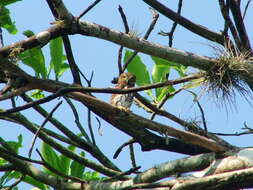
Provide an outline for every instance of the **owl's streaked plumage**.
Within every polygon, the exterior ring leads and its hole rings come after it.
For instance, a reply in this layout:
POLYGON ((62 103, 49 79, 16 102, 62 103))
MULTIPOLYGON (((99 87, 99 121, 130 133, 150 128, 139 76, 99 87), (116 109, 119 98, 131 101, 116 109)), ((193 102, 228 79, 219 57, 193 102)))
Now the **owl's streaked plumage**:
MULTIPOLYGON (((110 101, 111 104, 115 106, 120 108, 129 109, 132 104, 133 100, 133 93, 128 93, 130 94, 112 94, 110 101)), ((136 77, 133 74, 129 73, 123 73, 119 76, 118 81, 115 87, 117 89, 125 89, 129 88, 134 87, 136 81, 136 77)))

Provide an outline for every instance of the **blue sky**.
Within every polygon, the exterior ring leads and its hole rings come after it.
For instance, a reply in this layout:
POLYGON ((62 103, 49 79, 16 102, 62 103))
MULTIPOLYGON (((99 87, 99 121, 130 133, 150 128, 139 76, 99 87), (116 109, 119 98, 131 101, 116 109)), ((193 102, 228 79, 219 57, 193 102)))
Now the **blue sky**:
MULTIPOLYGON (((118 45, 103 40, 79 35, 75 35, 70 37, 76 61, 83 73, 88 77, 94 71, 93 87, 108 87, 113 85, 109 82, 118 74, 117 65, 117 59, 118 45)), ((151 21, 151 15, 147 6, 141 0, 136 1, 113 0, 109 1, 104 0, 90 12, 82 18, 117 30, 124 31, 123 25, 117 9, 119 4, 122 6, 127 16, 129 24, 134 30, 143 35, 151 21)), ((241 97, 236 95, 236 103, 237 109, 226 108, 216 104, 214 98, 210 95, 204 93, 201 97, 200 102, 204 109, 209 131, 231 133, 240 131, 245 121, 249 126, 253 126, 252 111, 252 106, 241 97)), ((50 11, 45 1, 40 0, 32 1, 24 0, 9 7, 20 33, 14 36, 4 32, 4 39, 5 45, 7 45, 25 38, 22 34, 23 31, 29 29, 36 33, 50 27, 50 22, 54 21, 50 11)), ((218 11, 218 2, 211 0, 196 0, 192 1, 185 1, 182 10, 182 14, 197 23, 218 32, 223 29, 223 23, 221 15, 218 11)), ((178 26, 174 38, 174 47, 179 49, 206 56, 214 56, 214 51, 210 46, 212 43, 188 31, 180 26, 178 26)), ((103 135, 98 135, 98 125, 93 115, 92 119, 98 145, 106 154, 111 160, 115 151, 121 144, 130 138, 112 127, 106 122, 101 120, 103 135)), ((169 101, 166 105, 166 109, 170 112, 184 119, 188 120, 196 118, 200 120, 200 113, 197 107, 193 102, 193 97, 186 92, 183 93, 169 101)), ((141 165, 143 170, 168 160, 184 157, 184 155, 161 151, 141 152, 139 144, 136 146, 137 156, 137 165, 141 165)), ((24 133, 24 147, 21 152, 26 155, 31 142, 32 134, 26 132, 19 126, 0 121, 0 130, 3 131, 2 136, 8 139, 15 139, 20 133, 24 133)), ((165 45, 167 44, 167 39, 156 34, 161 30, 165 31, 170 30, 172 22, 165 18, 161 14, 155 29, 148 40, 165 45)), ((78 133, 77 127, 75 126, 74 119, 67 105, 63 104, 56 112, 54 116, 78 133)), ((77 17, 92 1, 71 0, 64 0, 65 4, 70 11, 77 17)), ((128 151, 126 147, 115 162, 122 170, 126 170, 131 167, 128 151)), ((240 137, 226 137, 225 139, 237 146, 250 146, 251 135, 240 137)), ((83 125, 87 128, 86 113, 86 108, 76 102, 83 125)), ((249 35, 253 33, 253 23, 248 19, 253 17, 253 11, 249 12, 245 20, 249 35)), ((30 111, 25 111, 26 114, 39 124, 44 120, 37 114, 30 111)), ((153 63, 148 55, 139 54, 151 71, 153 63)), ((172 122, 157 116, 157 121, 176 127, 179 127, 172 122)), ((60 80, 71 83, 72 79, 70 73, 66 72, 60 80)), ((133 112, 148 118, 150 116, 138 108, 134 106, 133 112)), ((107 102, 110 95, 98 94, 97 97, 107 102)), ((172 1, 166 4, 176 10, 177 6, 176 1, 172 1)), ((47 108, 50 111, 56 104, 58 100, 50 102, 47 108)), ((9 102, 0 102, 1 108, 9 107, 9 102)), ((49 51, 46 46, 44 50, 48 58, 49 51)), ((53 129, 53 125, 47 124, 46 128, 53 129)), ((199 94, 203 92, 201 89, 195 90, 199 94)), ((23 67, 32 74, 34 73, 26 67, 23 67)), ((164 0, 160 2, 165 3, 169 1, 164 0)), ((47 62, 49 65, 49 58, 47 62)))

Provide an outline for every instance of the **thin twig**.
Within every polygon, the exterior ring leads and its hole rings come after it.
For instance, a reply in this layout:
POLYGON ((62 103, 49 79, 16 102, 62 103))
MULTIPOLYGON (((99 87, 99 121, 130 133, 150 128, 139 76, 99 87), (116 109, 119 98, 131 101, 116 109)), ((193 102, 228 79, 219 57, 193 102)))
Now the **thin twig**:
POLYGON ((206 121, 204 111, 201 105, 197 99, 193 100, 196 102, 199 109, 200 109, 201 115, 202 120, 205 132, 208 132, 206 121))
MULTIPOLYGON (((144 36, 144 39, 147 40, 150 34, 154 28, 155 25, 159 17, 159 13, 158 15, 152 8, 151 10, 152 16, 152 20, 150 25, 144 36)), ((138 51, 134 51, 134 52, 131 57, 129 57, 127 61, 125 63, 123 67, 122 72, 124 72, 125 71, 127 67, 134 58, 138 53, 138 51)))
POLYGON ((94 2, 81 13, 77 18, 78 21, 82 16, 83 16, 94 7, 102 0, 97 0, 94 2))
POLYGON ((124 143, 118 148, 114 154, 113 158, 116 159, 118 157, 120 153, 123 149, 125 147, 129 145, 138 142, 134 139, 130 139, 130 140, 124 143))
MULTIPOLYGON (((173 91, 175 92, 169 93, 167 93, 163 99, 157 106, 158 109, 162 108, 162 107, 170 97, 174 96, 178 93, 182 91, 182 90, 186 88, 183 87, 182 88, 178 88, 180 89, 173 91)), ((149 119, 153 120, 156 114, 155 111, 151 116, 151 118, 149 119)))
POLYGON ((88 124, 88 126, 90 134, 92 141, 93 144, 96 145, 96 142, 92 127, 91 120, 91 112, 89 108, 88 111, 87 116, 88 120, 87 118, 88 122, 87 120, 88 124))
POLYGON ((123 172, 120 174, 116 176, 112 177, 108 179, 103 180, 103 182, 110 182, 115 181, 120 179, 118 178, 126 175, 129 175, 138 171, 141 167, 142 166, 139 166, 137 167, 132 168, 125 172, 123 172))
POLYGON ((233 133, 220 133, 212 132, 210 133, 216 135, 221 136, 239 136, 253 134, 253 132, 249 131, 245 132, 237 133, 239 132, 233 133))
MULTIPOLYGON (((191 124, 191 123, 185 121, 170 113, 166 111, 159 109, 154 105, 146 101, 142 96, 137 93, 134 93, 134 97, 137 99, 144 105, 152 111, 173 121, 177 123, 186 128, 192 128, 196 129, 196 127, 196 126, 191 124)), ((233 148, 233 146, 229 144, 225 141, 224 140, 219 138, 216 136, 209 133, 207 135, 206 133, 203 129, 199 128, 197 130, 201 132, 201 134, 206 134, 207 137, 211 139, 225 147, 233 148)))
POLYGON ((159 17, 159 14, 152 8, 150 8, 150 11, 152 15, 152 20, 150 25, 144 36, 144 38, 146 41, 153 30, 156 23, 159 17))
POLYGON ((15 108, 16 106, 16 104, 15 97, 12 97, 11 100, 12 108, 15 108))
POLYGON ((21 181, 25 178, 25 174, 22 174, 13 184, 4 189, 5 190, 11 190, 15 187, 21 182, 23 182, 21 181))
POLYGON ((119 76, 122 72, 123 74, 122 66, 122 62, 121 64, 122 58, 122 53, 124 46, 120 46, 119 50, 118 51, 118 60, 117 64, 118 62, 118 66, 119 76))
POLYGON ((39 133, 41 130, 45 125, 48 121, 50 117, 52 117, 53 114, 62 103, 62 101, 60 101, 52 110, 49 114, 45 119, 41 126, 40 126, 34 135, 31 146, 29 150, 28 157, 31 158, 32 153, 34 145, 35 145, 35 142, 37 138, 39 133))
POLYGON ((240 5, 239 1, 237 0, 230 0, 230 7, 234 20, 234 21, 236 28, 237 32, 238 30, 238 34, 240 38, 240 40, 242 45, 241 50, 246 51, 252 52, 251 51, 251 47, 249 38, 246 30, 245 25, 243 21, 240 5))
POLYGON ((174 85, 186 82, 195 79, 201 78, 203 76, 200 74, 195 74, 193 75, 188 75, 188 76, 173 80, 169 80, 164 82, 151 84, 149 85, 138 87, 131 88, 127 89, 104 88, 97 88, 85 87, 87 88, 81 87, 64 87, 60 89, 55 93, 44 98, 25 104, 25 105, 14 108, 1 112, 0 111, 0 116, 24 110, 33 107, 33 106, 42 104, 50 101, 58 97, 71 92, 81 92, 86 93, 91 92, 98 93, 102 93, 127 94, 133 92, 143 91, 146 90, 150 89, 163 87, 165 86, 174 85))
POLYGON ((67 35, 63 35, 65 36, 62 36, 63 41, 66 53, 66 54, 68 61, 71 71, 73 78, 74 85, 75 84, 83 85, 81 83, 81 81, 79 71, 80 70, 77 65, 74 58, 72 50, 70 41, 68 36, 67 35))
MULTIPOLYGON (((174 21, 173 25, 169 33, 169 47, 172 47, 174 35, 174 33, 178 24, 178 22, 176 21, 174 21)), ((178 8, 177 13, 179 15, 181 15, 182 6, 183 2, 183 0, 179 0, 178 4, 178 8)))
POLYGON ((25 157, 21 156, 17 154, 10 148, 6 149, 8 148, 4 147, 4 143, 8 144, 7 143, 2 141, 2 138, 0 142, 1 144, 4 148, 0 147, 0 151, 12 156, 13 156, 21 160, 37 164, 43 165, 44 164, 40 161, 35 160, 25 157))
MULTIPOLYGON (((228 26, 234 39, 237 46, 237 47, 241 47, 241 41, 239 37, 236 29, 229 15, 229 11, 227 7, 229 6, 229 4, 227 5, 226 6, 224 0, 219 0, 219 4, 221 12, 225 22, 225 25, 224 27, 226 30, 226 26, 228 26)), ((226 31, 224 31, 223 35, 227 36, 226 31)), ((228 4, 230 2, 229 0, 228 4)), ((223 45, 225 45, 224 43, 223 45)))
MULTIPOLYGON (((109 168, 120 171, 102 152, 95 146, 87 142, 82 138, 81 138, 74 133, 65 126, 60 122, 54 118, 52 116, 49 121, 60 131, 69 138, 69 140, 73 142, 74 143, 69 143, 80 148, 88 152, 94 157, 101 163, 109 168)), ((34 106, 33 109, 34 109, 44 117, 48 117, 48 113, 40 106, 34 106)), ((32 100, 27 96, 25 95, 21 97, 28 102, 32 100)), ((44 134, 43 132, 42 134, 43 140, 46 141, 51 140, 47 138, 45 140, 43 136, 44 134)), ((34 126, 32 132, 34 132, 34 134, 37 130, 34 126)), ((54 138, 54 134, 49 136, 53 136, 54 138)), ((43 131, 45 130, 47 129, 43 129, 43 131)), ((19 122, 20 124, 20 119, 19 122)))
MULTIPOLYGON (((87 118, 88 122, 88 127, 92 141, 93 145, 96 145, 95 137, 93 131, 91 121, 91 110, 88 108, 87 118)), ((91 85, 93 77, 94 72, 92 72, 92 73, 89 80, 86 81, 88 85, 88 87, 91 87, 91 85)))
POLYGON ((248 0, 248 1, 245 7, 243 14, 243 21, 245 17, 249 6, 251 2, 251 0, 248 0))
POLYGON ((79 116, 77 111, 74 105, 69 98, 65 97, 64 98, 70 107, 73 113, 75 118, 75 122, 78 128, 84 137, 88 142, 90 142, 90 138, 89 137, 85 131, 81 123, 80 122, 79 116))
POLYGON ((98 132, 101 137, 102 135, 101 123, 99 119, 99 118, 95 116, 95 118, 97 121, 99 126, 98 127, 98 132))
MULTIPOLYGON (((125 32, 126 34, 129 33, 129 27, 127 19, 125 14, 121 6, 119 4, 118 10, 120 14, 125 28, 125 32)), ((120 46, 118 53, 118 64, 119 76, 122 72, 123 74, 122 63, 121 64, 122 57, 122 53, 124 46, 120 46)))
POLYGON ((214 32, 205 27, 195 23, 182 16, 180 16, 175 12, 163 4, 156 0, 143 0, 145 3, 152 7, 165 16, 170 19, 177 22, 179 24, 189 30, 209 40, 214 41, 218 43, 223 45, 224 44, 224 40, 223 36, 219 33, 214 32))
POLYGON ((134 147, 132 142, 130 145, 129 143, 130 160, 131 158, 132 167, 135 168, 137 167, 135 158, 134 147))
POLYGON ((121 6, 119 4, 118 10, 120 14, 124 25, 125 31, 125 33, 129 33, 129 27, 127 19, 125 14, 121 6))

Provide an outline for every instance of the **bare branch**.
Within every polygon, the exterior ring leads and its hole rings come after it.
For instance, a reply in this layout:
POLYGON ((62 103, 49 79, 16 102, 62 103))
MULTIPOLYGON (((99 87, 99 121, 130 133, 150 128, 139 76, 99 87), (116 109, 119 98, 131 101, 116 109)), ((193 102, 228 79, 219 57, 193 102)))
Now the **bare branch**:
MULTIPOLYGON (((152 14, 152 20, 150 25, 148 29, 145 34, 143 39, 146 40, 147 40, 152 31, 153 30, 156 23, 159 17, 159 13, 158 15, 154 10, 150 9, 152 14)), ((137 49, 128 59, 125 63, 122 70, 123 72, 125 71, 127 67, 134 58, 138 53, 137 49)))
POLYGON ((207 28, 200 25, 192 22, 186 18, 176 13, 161 3, 156 0, 143 0, 145 3, 152 7, 165 16, 176 22, 194 33, 195 33, 207 39, 218 43, 222 45, 224 44, 224 40, 222 35, 219 33, 214 32, 207 29, 207 28))
POLYGON ((249 40, 247 32, 244 24, 242 15, 240 7, 240 4, 235 0, 230 0, 230 8, 232 12, 235 24, 240 37, 244 52, 245 51, 251 52, 252 51, 251 49, 250 40, 249 40))
POLYGON ((50 117, 52 117, 53 114, 58 108, 62 103, 62 101, 60 101, 52 110, 45 119, 41 126, 40 126, 34 135, 31 145, 29 150, 28 157, 31 158, 32 153, 34 145, 35 145, 35 142, 38 136, 38 135, 48 121, 50 117))
POLYGON ((79 15, 77 19, 79 20, 82 16, 83 16, 94 7, 102 0, 97 0, 94 2, 88 7, 79 15))

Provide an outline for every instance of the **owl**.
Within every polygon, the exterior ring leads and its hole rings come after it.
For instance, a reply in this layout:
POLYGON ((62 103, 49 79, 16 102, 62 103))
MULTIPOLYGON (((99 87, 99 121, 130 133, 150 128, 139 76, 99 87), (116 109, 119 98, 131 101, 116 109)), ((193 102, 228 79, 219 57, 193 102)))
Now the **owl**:
MULTIPOLYGON (((131 105, 132 105, 133 99, 133 93, 128 93, 130 94, 112 94, 110 101, 110 102, 112 105, 122 109, 129 110, 131 105)), ((119 76, 118 81, 115 87, 117 89, 127 89, 135 86, 136 78, 133 74, 129 73, 123 73, 119 76)))

